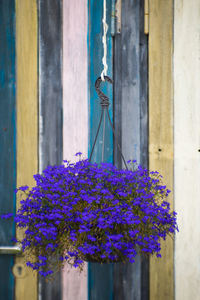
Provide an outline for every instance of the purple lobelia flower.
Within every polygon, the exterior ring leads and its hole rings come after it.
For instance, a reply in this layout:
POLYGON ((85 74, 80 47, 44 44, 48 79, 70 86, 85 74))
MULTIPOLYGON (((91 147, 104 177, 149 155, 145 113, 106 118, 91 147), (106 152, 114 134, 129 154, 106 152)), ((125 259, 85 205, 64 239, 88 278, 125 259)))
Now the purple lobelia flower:
MULTIPOLYGON (((161 241, 166 239, 167 235, 173 235, 178 228, 176 221, 176 213, 170 210, 170 205, 167 199, 170 191, 163 185, 161 175, 157 172, 151 172, 147 169, 137 166, 132 170, 121 170, 109 163, 103 163, 99 164, 80 159, 77 163, 70 163, 65 160, 63 165, 47 167, 42 174, 33 175, 37 185, 27 191, 27 186, 19 188, 18 192, 24 195, 21 206, 16 215, 15 220, 18 227, 25 228, 24 237, 21 241, 23 250, 27 255, 27 265, 44 276, 52 274, 51 263, 60 268, 66 261, 75 267, 81 267, 85 260, 103 263, 120 261, 133 263, 137 253, 148 255, 156 255, 160 258, 161 241)), ((11 217, 3 215, 4 218, 11 217)), ((82 153, 77 153, 78 157, 82 153)))

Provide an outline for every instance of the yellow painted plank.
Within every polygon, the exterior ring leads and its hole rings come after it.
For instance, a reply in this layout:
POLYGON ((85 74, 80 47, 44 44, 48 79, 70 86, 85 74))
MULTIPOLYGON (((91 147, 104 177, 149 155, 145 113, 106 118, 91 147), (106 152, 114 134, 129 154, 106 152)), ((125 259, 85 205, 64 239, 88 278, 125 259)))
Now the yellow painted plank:
MULTIPOLYGON (((16 42, 17 64, 17 186, 24 185, 34 185, 33 174, 37 173, 38 169, 38 108, 37 85, 37 14, 37 0, 16 0, 16 42)), ((22 272, 22 276, 15 276, 15 290, 16 300, 37 300, 37 276, 32 271, 25 267, 24 266, 25 271, 22 272)), ((24 264, 24 261, 23 257, 17 257, 14 264, 24 264)), ((17 230, 17 236, 18 238, 22 236, 22 231, 17 230)), ((17 209, 19 206, 19 198, 17 201, 17 209)))
MULTIPOLYGON (((151 0, 149 3, 150 16, 149 21, 149 162, 151 170, 157 170, 163 175, 163 179, 169 189, 173 190, 173 94, 172 73, 173 36, 173 0, 151 0)), ((171 238, 168 238, 167 241, 162 243, 162 259, 150 258, 150 300, 174 300, 174 283, 173 250, 174 246, 171 238)), ((170 200, 173 208, 173 192, 172 190, 170 200)))

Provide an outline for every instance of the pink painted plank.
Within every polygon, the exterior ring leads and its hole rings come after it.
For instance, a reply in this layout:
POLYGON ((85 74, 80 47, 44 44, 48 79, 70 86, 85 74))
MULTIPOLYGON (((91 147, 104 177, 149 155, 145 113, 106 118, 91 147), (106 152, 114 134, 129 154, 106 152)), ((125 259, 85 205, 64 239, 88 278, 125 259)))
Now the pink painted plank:
MULTIPOLYGON (((64 118, 63 131, 63 158, 71 161, 75 161, 74 153, 81 151, 87 158, 88 148, 88 105, 87 82, 87 0, 78 0, 74 1, 68 0, 63 0, 63 114, 64 118)), ((68 266, 66 266, 63 272, 63 300, 87 300, 87 264, 85 264, 84 270, 80 275, 79 271, 68 266)))
POLYGON ((65 300, 87 300, 87 263, 84 269, 81 273, 76 269, 66 265, 63 272, 63 288, 62 290, 63 294, 62 299, 65 300))

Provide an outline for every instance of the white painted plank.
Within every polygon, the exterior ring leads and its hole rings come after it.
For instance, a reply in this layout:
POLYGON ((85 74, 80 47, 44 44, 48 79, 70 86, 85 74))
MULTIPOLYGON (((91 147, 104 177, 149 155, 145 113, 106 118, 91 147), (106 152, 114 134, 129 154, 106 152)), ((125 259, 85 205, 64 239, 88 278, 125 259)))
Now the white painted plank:
POLYGON ((175 0, 174 41, 174 101, 175 125, 174 129, 175 133, 175 171, 175 208, 178 213, 178 220, 180 231, 177 235, 175 246, 175 300, 198 300, 200 293, 200 152, 197 151, 200 149, 200 1, 196 0, 185 1, 181 0, 175 0))
MULTIPOLYGON (((63 114, 64 118, 63 131, 63 144, 64 148, 63 153, 63 158, 68 160, 75 161, 74 153, 81 151, 87 158, 88 146, 88 101, 87 88, 88 84, 87 79, 87 0, 78 0, 74 1, 68 0, 63 0, 63 114)), ((79 271, 66 266, 63 275, 63 300, 87 300, 87 265, 86 265, 83 273, 80 274, 79 271)))

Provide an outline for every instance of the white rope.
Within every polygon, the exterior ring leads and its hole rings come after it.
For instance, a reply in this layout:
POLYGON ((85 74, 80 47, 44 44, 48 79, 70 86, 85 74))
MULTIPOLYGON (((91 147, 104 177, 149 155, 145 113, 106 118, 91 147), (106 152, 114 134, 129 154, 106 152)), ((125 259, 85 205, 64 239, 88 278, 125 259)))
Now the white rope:
POLYGON ((103 17, 102 21, 103 25, 103 38, 102 36, 103 47, 104 55, 102 60, 104 68, 101 74, 101 77, 102 81, 106 81, 105 80, 104 76, 107 76, 108 65, 107 64, 107 43, 106 39, 108 28, 108 26, 106 22, 106 0, 104 0, 103 17))

